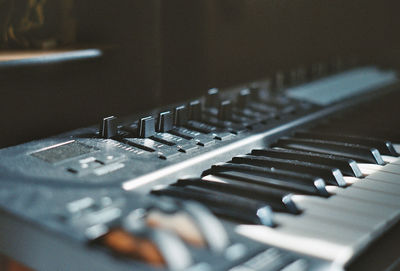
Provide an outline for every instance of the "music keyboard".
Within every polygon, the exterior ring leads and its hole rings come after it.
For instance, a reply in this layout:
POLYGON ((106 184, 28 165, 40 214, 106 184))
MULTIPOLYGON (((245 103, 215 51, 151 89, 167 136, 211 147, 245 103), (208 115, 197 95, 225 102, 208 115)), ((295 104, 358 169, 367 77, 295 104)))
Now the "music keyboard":
POLYGON ((206 96, 195 100, 120 119, 113 116, 104 118, 99 126, 87 127, 53 137, 0 150, 0 182, 1 236, 8 244, 17 240, 18 245, 10 247, 0 244, 1 251, 39 270, 111 270, 213 270, 344 270, 377 240, 396 225, 400 216, 400 179, 399 136, 397 120, 398 83, 395 73, 371 67, 362 67, 339 73, 304 84, 293 86, 282 92, 271 89, 267 80, 223 91, 211 88, 206 96), (50 250, 59 256, 57 260, 45 259, 40 255, 50 250), (38 257, 18 253, 23 248, 38 252, 38 257), (322 103, 314 102, 319 89, 325 93, 322 103), (76 262, 61 256, 71 254, 76 262), (339 90, 334 96, 325 89, 339 90))

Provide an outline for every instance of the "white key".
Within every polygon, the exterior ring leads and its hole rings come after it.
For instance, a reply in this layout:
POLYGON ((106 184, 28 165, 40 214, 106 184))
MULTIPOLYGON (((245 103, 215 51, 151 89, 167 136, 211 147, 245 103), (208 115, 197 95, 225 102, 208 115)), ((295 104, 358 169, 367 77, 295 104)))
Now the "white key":
POLYGON ((291 198, 301 209, 302 207, 302 202, 326 206, 330 208, 334 208, 343 210, 352 213, 357 213, 366 215, 370 217, 376 218, 378 223, 379 221, 391 219, 396 216, 399 211, 398 209, 393 207, 387 206, 380 206, 376 204, 368 202, 361 201, 354 199, 343 197, 339 195, 333 196, 328 199, 310 196, 302 196, 296 195, 291 198))
POLYGON ((301 202, 301 208, 310 216, 314 216, 324 220, 330 221, 334 221, 339 222, 345 225, 352 225, 363 228, 367 229, 372 232, 380 229, 384 224, 381 219, 377 219, 376 217, 371 217, 367 215, 353 212, 349 212, 348 210, 339 209, 331 206, 329 207, 322 205, 312 203, 305 201, 301 202))
POLYGON ((355 177, 345 176, 343 177, 346 183, 346 184, 351 185, 361 180, 362 179, 355 177))
POLYGON ((399 175, 400 177, 400 165, 396 164, 388 164, 384 166, 383 165, 382 171, 387 172, 388 172, 399 175))
POLYGON ((352 258, 356 251, 356 249, 348 241, 341 238, 334 240, 328 235, 323 236, 319 236, 309 230, 297 229, 291 229, 287 227, 271 228, 258 225, 238 225, 235 230, 238 233, 247 237, 266 244, 294 251, 301 253, 344 264, 352 258))
POLYGON ((274 221, 279 225, 276 227, 284 226, 292 228, 296 228, 310 230, 317 234, 323 235, 327 235, 331 236, 335 238, 344 238, 349 241, 353 242, 357 242, 365 236, 370 234, 371 230, 360 227, 353 225, 348 224, 343 225, 343 223, 339 221, 333 220, 324 220, 319 217, 311 216, 305 211, 302 215, 295 215, 279 213, 274 213, 274 221))
POLYGON ((392 164, 395 164, 400 165, 400 158, 397 158, 397 160, 392 162, 392 164))
POLYGON ((400 196, 400 182, 399 184, 395 184, 381 181, 377 180, 371 179, 369 177, 362 179, 358 182, 353 184, 352 187, 356 187, 358 188, 365 189, 373 191, 377 191, 384 192, 389 194, 396 195, 400 196))
POLYGON ((361 171, 364 176, 367 176, 374 173, 379 171, 383 169, 384 166, 375 164, 363 163, 357 163, 361 171))
POLYGON ((381 155, 382 158, 384 162, 388 163, 392 163, 397 161, 398 159, 398 157, 391 156, 387 155, 381 155))
POLYGON ((371 179, 389 183, 400 184, 400 176, 396 174, 391 173, 382 171, 380 171, 372 174, 367 177, 369 179, 371 179))
POLYGON ((356 187, 352 186, 344 189, 345 188, 334 187, 330 186, 328 191, 331 192, 331 191, 338 195, 349 198, 357 199, 361 201, 371 202, 373 203, 382 204, 394 207, 400 208, 400 197, 395 195, 389 194, 383 192, 364 190, 366 189, 360 189, 356 187))
POLYGON ((396 152, 399 153, 400 153, 400 144, 393 144, 393 146, 396 152))
POLYGON ((358 165, 363 175, 367 176, 368 175, 381 171, 389 172, 395 174, 400 174, 400 165, 398 164, 388 164, 383 166, 381 165, 372 164, 364 163, 358 163, 358 165))

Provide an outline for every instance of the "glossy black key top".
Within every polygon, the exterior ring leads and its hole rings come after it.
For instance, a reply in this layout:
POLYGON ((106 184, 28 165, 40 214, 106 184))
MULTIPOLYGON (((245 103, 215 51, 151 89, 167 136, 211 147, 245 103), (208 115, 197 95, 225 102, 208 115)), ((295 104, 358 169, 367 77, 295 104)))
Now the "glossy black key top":
POLYGON ((240 155, 233 158, 231 162, 237 163, 241 163, 272 168, 276 168, 291 171, 304 173, 320 177, 324 179, 327 183, 338 186, 346 186, 346 183, 340 170, 335 168, 333 170, 331 167, 325 166, 294 160, 289 160, 274 158, 257 156, 249 155, 240 155))
POLYGON ((295 150, 285 149, 258 149, 256 150, 252 150, 251 154, 254 155, 271 157, 283 159, 295 160, 328 166, 340 169, 343 174, 346 175, 356 177, 362 177, 363 175, 357 164, 354 160, 342 157, 326 154, 322 154, 310 152, 304 152, 295 150))
POLYGON ((394 156, 398 157, 399 155, 395 150, 392 143, 389 141, 372 138, 366 137, 347 135, 338 134, 330 133, 321 133, 306 131, 295 132, 295 137, 299 138, 312 139, 323 140, 327 140, 346 143, 355 144, 366 146, 370 148, 376 148, 381 154, 386 155, 394 156))
POLYGON ((174 197, 183 199, 194 200, 200 202, 209 208, 214 214, 246 223, 260 224, 272 227, 274 226, 272 209, 267 205, 262 202, 254 200, 244 199, 240 197, 232 195, 228 197, 225 194, 212 192, 206 193, 200 190, 174 186, 169 186, 162 189, 152 190, 151 194, 174 197))
POLYGON ((224 183, 214 182, 196 179, 181 179, 175 184, 179 186, 201 188, 208 192, 209 191, 222 193, 229 197, 230 195, 234 195, 239 196, 245 198, 258 200, 264 202, 270 206, 274 211, 279 212, 283 212, 295 214, 301 213, 300 212, 295 203, 291 199, 292 195, 290 191, 281 190, 276 188, 268 187, 264 187, 256 184, 244 183, 224 183))
MULTIPOLYGON (((325 187, 325 182, 323 179, 307 174, 302 173, 294 172, 273 168, 274 169, 262 167, 244 164, 224 163, 219 163, 212 166, 211 169, 204 171, 202 175, 203 176, 210 174, 218 175, 226 172, 233 173, 249 174, 252 176, 251 181, 256 182, 261 181, 255 178, 257 177, 263 177, 262 182, 267 183, 285 186, 287 185, 295 189, 306 191, 310 191, 312 194, 316 189, 320 195, 325 196, 330 196, 325 187)), ((251 179, 249 177, 248 181, 251 179)))
POLYGON ((284 137, 278 140, 277 143, 273 144, 272 147, 278 147, 290 149, 294 149, 304 151, 308 151, 320 153, 329 154, 346 157, 354 160, 358 162, 372 163, 381 165, 385 164, 378 150, 374 148, 369 148, 364 146, 353 144, 347 144, 338 142, 330 141, 309 139, 291 138, 284 137))
POLYGON ((255 184, 267 187, 281 189, 291 192, 295 194, 304 194, 317 196, 328 197, 329 195, 325 188, 325 182, 321 179, 315 183, 305 184, 301 184, 288 181, 284 180, 274 179, 262 176, 249 173, 233 171, 224 171, 222 172, 218 172, 211 175, 207 175, 204 177, 208 178, 210 176, 215 176, 218 178, 222 178, 229 183, 235 183, 239 182, 249 184, 255 184))

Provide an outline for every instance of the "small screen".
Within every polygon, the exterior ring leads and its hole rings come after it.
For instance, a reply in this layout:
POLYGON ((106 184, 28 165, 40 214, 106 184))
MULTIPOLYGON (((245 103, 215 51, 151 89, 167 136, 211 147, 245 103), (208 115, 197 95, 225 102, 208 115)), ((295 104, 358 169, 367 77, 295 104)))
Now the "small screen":
POLYGON ((33 156, 50 163, 55 163, 60 162, 67 159, 76 157, 81 155, 90 153, 98 150, 97 148, 73 141, 73 142, 63 144, 50 147, 40 151, 30 154, 33 156))

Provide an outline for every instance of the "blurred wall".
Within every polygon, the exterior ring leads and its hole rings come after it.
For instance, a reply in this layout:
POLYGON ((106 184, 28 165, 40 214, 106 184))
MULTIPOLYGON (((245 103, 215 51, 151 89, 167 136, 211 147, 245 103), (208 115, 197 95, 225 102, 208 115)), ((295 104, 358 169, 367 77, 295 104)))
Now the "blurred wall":
POLYGON ((199 96, 209 87, 222 87, 268 76, 278 69, 285 70, 298 65, 327 61, 337 56, 349 56, 356 55, 364 62, 380 59, 391 65, 400 63, 399 50, 400 4, 398 0, 222 0, 167 0, 117 0, 112 2, 103 0, 75 1, 78 46, 103 47, 105 54, 101 59, 68 63, 55 63, 47 65, 0 68, 0 107, 4 116, 1 121, 2 127, 8 128, 3 131, 1 147, 51 135, 98 122, 101 117, 111 114, 124 115, 199 96))

